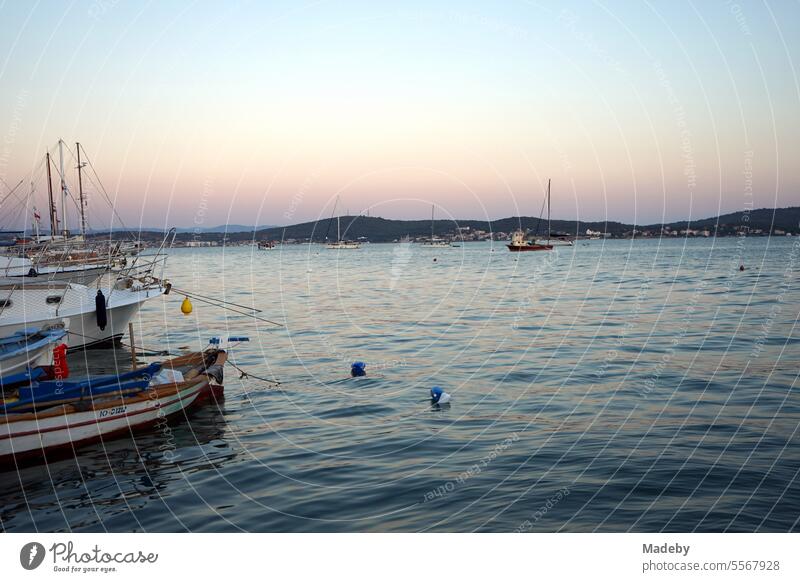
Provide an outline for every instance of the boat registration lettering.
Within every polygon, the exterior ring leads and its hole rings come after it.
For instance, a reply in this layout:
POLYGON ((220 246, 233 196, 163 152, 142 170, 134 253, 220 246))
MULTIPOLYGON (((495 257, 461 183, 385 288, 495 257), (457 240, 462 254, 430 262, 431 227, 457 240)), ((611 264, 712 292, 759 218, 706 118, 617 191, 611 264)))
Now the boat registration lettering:
POLYGON ((105 417, 113 415, 121 414, 125 412, 127 408, 126 406, 119 406, 101 410, 98 415, 101 417, 105 417))

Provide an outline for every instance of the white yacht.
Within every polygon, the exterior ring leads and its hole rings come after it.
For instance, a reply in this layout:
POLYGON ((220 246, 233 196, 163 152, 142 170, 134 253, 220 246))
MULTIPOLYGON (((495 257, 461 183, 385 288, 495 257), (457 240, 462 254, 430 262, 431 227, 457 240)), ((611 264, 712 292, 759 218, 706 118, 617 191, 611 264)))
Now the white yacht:
POLYGON ((32 277, 12 277, 0 278, 0 338, 8 338, 26 330, 35 329, 41 330, 61 325, 69 331, 64 343, 71 349, 106 346, 118 343, 127 330, 129 321, 136 315, 144 302, 168 292, 171 285, 162 278, 168 256, 162 250, 174 240, 175 229, 171 229, 154 255, 138 255, 123 270, 116 270, 90 286, 73 281, 32 277))
POLYGON ((131 278, 119 279, 109 286, 92 287, 65 281, 40 281, 25 278, 21 279, 0 279, 0 338, 8 338, 32 328, 45 329, 66 325, 68 332, 65 342, 69 349, 107 346, 119 342, 127 330, 129 321, 136 315, 144 302, 163 294, 167 288, 159 282, 143 283, 131 278))
MULTIPOLYGON (((336 219, 337 223, 337 238, 336 242, 326 244, 326 249, 339 250, 352 250, 360 248, 360 243, 353 241, 349 241, 341 239, 340 222, 340 216, 337 215, 336 219)), ((334 213, 339 201, 338 196, 333 211, 334 213)))
POLYGON ((69 260, 65 263, 36 263, 31 259, 27 257, 0 256, 0 277, 7 278, 27 278, 31 279, 40 277, 44 280, 54 280, 69 281, 86 285, 90 285, 96 282, 111 269, 111 264, 77 262, 73 263, 69 260))
POLYGON ((421 244, 423 248, 433 249, 440 248, 450 248, 454 246, 452 243, 446 240, 439 238, 435 237, 435 223, 434 219, 435 205, 432 205, 431 222, 431 237, 428 241, 423 241, 421 244))
MULTIPOLYGON (((87 213, 87 202, 84 190, 86 178, 103 192, 107 202, 113 207, 94 169, 89 162, 80 143, 75 144, 78 196, 74 197, 67 180, 65 165, 65 149, 71 153, 63 140, 59 139, 57 143, 59 163, 55 163, 48 151, 44 157, 45 171, 38 174, 45 176, 49 225, 45 228, 42 224, 42 217, 33 203, 31 229, 29 235, 24 231, 17 231, 18 236, 9 244, 3 244, 0 256, 0 277, 41 277, 54 280, 66 280, 89 285, 94 283, 107 272, 124 266, 130 257, 136 256, 145 246, 141 240, 114 240, 102 237, 88 238, 87 213), (70 231, 68 211, 73 204, 78 208, 77 233, 70 231), (57 194, 53 186, 54 178, 61 185, 57 194), (87 165, 91 170, 90 175, 84 176, 83 170, 87 165)), ((30 192, 26 196, 26 206, 35 202, 37 186, 32 180, 30 192)))

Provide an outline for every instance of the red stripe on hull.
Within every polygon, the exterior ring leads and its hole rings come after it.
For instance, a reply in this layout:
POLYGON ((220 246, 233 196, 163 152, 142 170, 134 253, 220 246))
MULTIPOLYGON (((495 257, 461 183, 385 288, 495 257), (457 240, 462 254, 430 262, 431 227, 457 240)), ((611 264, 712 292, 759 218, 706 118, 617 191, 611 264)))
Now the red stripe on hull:
POLYGON ((145 432, 155 425, 169 420, 182 413, 186 414, 209 401, 220 402, 224 400, 224 387, 207 385, 199 393, 192 403, 185 407, 166 415, 149 421, 120 428, 107 433, 43 449, 35 449, 21 453, 0 456, 0 471, 8 471, 41 463, 60 460, 78 455, 78 448, 107 440, 112 440, 125 436, 131 436, 145 432))
MULTIPOLYGON (((72 424, 60 425, 38 430, 16 433, 11 433, 7 435, 0 435, 0 439, 9 439, 64 430, 70 430, 94 424, 100 424, 126 418, 131 418, 142 414, 151 413, 154 409, 147 408, 134 411, 117 416, 109 416, 99 419, 89 420, 72 424)), ((182 398, 176 398, 165 403, 160 404, 155 409, 166 407, 182 400, 190 398, 196 393, 199 395, 202 389, 200 389, 182 398)))
POLYGON ((507 245, 508 249, 512 252, 539 251, 552 250, 554 245, 540 245, 527 245, 521 246, 507 245))

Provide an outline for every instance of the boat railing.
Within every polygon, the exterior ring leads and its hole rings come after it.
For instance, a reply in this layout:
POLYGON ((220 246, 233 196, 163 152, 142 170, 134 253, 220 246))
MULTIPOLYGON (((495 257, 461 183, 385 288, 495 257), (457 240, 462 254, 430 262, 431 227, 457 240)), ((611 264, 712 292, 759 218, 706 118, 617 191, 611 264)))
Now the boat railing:
MULTIPOLYGON (((145 289, 162 288, 166 285, 164 278, 168 256, 166 249, 172 248, 177 232, 173 226, 165 235, 154 254, 137 254, 130 263, 118 270, 116 280, 134 280, 140 282, 145 289)), ((110 294, 114 292, 116 286, 112 286, 110 294)))
POLYGON ((30 246, 23 244, 17 256, 30 260, 33 266, 38 269, 44 266, 53 266, 60 268, 83 265, 101 266, 105 264, 110 265, 121 256, 120 243, 110 246, 104 243, 93 244, 82 241, 59 241, 55 244, 51 242, 40 243, 30 246))
MULTIPOLYGON (((45 243, 40 251, 35 256, 30 256, 26 250, 26 245, 22 245, 20 250, 17 251, 13 256, 19 259, 30 261, 31 268, 38 271, 40 264, 39 258, 42 252, 47 249, 47 243, 45 243)), ((6 266, 4 272, 4 276, 9 277, 9 271, 13 268, 15 269, 20 268, 20 264, 15 266, 11 261, 6 266)))
POLYGON ((9 291, 8 296, 4 297, 0 306, 0 318, 2 316, 8 306, 11 305, 11 298, 18 285, 17 283, 14 283, 9 291))

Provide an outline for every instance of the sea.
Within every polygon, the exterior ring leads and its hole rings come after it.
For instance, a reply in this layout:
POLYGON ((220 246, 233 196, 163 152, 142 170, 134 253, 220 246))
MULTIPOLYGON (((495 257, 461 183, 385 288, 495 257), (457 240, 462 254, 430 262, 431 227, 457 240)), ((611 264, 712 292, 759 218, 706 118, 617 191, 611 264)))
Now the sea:
MULTIPOLYGON (((501 242, 466 243, 449 249, 429 249, 413 243, 365 244, 358 250, 329 250, 320 245, 284 245, 270 251, 249 247, 173 249, 167 267, 172 293, 148 302, 135 320, 135 341, 147 362, 207 346, 210 338, 248 337, 250 341, 230 344, 224 399, 157 430, 80 449, 75 456, 0 473, 0 531, 13 532, 781 532, 800 530, 800 351, 798 271, 800 267, 800 236, 582 241, 547 252, 510 253, 501 242), (446 404, 431 403, 430 389, 438 386, 451 397, 446 404), (366 377, 350 377, 351 363, 365 362, 366 377), (185 294, 192 296, 193 311, 185 316, 180 309, 185 294)), ((128 347, 71 354, 72 376, 127 370, 131 365, 128 347)))

